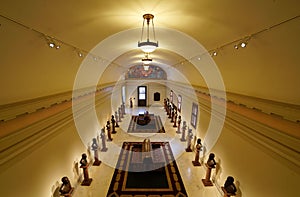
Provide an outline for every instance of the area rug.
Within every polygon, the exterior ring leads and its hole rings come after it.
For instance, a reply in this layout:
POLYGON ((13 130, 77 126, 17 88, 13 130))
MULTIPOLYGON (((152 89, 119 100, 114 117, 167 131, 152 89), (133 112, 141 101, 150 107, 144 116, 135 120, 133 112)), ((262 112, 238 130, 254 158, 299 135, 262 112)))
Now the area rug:
POLYGON ((124 142, 119 157, 115 171, 106 197, 133 197, 137 196, 146 197, 188 197, 176 163, 170 146, 168 142, 151 142, 152 152, 142 152, 142 142, 124 142), (143 158, 144 154, 148 154, 151 153, 151 162, 144 161, 143 158), (148 171, 147 169, 152 169, 148 171))
POLYGON ((138 124, 138 120, 139 116, 137 115, 132 115, 132 116, 128 129, 127 133, 165 133, 165 130, 162 124, 161 117, 153 114, 149 114, 150 120, 147 124, 143 125, 138 124))

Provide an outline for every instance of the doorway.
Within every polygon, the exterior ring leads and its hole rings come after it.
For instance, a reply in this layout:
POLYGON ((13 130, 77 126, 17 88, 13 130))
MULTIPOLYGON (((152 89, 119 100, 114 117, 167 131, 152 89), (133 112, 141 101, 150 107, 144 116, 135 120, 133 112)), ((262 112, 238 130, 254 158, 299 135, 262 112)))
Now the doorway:
POLYGON ((147 87, 145 86, 138 86, 138 106, 146 106, 147 102, 147 87))

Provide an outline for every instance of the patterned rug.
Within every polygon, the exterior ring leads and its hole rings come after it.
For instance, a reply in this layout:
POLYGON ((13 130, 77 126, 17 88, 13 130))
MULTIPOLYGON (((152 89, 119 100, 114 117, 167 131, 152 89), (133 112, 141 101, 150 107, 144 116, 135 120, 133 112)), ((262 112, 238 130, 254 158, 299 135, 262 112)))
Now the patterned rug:
POLYGON ((149 197, 161 197, 165 196, 170 197, 187 197, 187 194, 170 146, 168 142, 151 142, 152 152, 151 150, 151 162, 145 161, 145 154, 149 154, 150 152, 142 152, 142 142, 124 142, 122 148, 112 180, 106 197, 132 197, 136 196, 149 197), (145 171, 150 168, 152 170, 145 171))
POLYGON ((132 115, 132 116, 128 129, 127 133, 165 133, 165 130, 162 124, 162 122, 160 116, 157 116, 153 114, 149 114, 149 117, 150 119, 148 123, 144 125, 138 124, 138 120, 140 116, 136 115, 132 115))

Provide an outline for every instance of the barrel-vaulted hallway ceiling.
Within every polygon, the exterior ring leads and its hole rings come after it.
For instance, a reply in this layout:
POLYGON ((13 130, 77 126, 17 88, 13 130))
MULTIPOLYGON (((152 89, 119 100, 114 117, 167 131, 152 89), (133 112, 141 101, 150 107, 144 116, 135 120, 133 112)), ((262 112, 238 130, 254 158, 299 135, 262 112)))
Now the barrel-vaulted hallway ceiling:
MULTIPOLYGON (((296 0, 255 0, 251 1, 243 0, 216 1, 204 0, 189 0, 185 1, 173 0, 155 0, 151 1, 131 0, 122 1, 118 0, 63 1, 29 0, 24 1, 8 0, 0 0, 0 7, 0 88, 2 92, 0 99, 0 105, 34 98, 71 90, 78 70, 83 59, 92 56, 88 52, 104 40, 111 36, 127 30, 137 29, 136 41, 127 46, 118 45, 119 40, 115 41, 116 50, 125 48, 125 52, 114 59, 107 59, 112 62, 105 72, 100 82, 105 83, 115 81, 132 66, 140 64, 143 54, 137 47, 143 20, 142 15, 146 13, 154 13, 154 25, 157 31, 156 37, 160 44, 159 48, 152 54, 153 64, 161 66, 168 74, 168 79, 177 80, 172 75, 177 69, 194 85, 206 86, 205 82, 189 60, 172 50, 172 45, 164 45, 164 35, 159 35, 159 29, 177 31, 196 40, 209 52, 217 50, 219 54, 213 58, 221 73, 225 84, 226 91, 241 94, 294 104, 299 104, 300 98, 299 86, 300 82, 299 50, 300 38, 300 2, 296 0), (246 48, 234 49, 234 45, 246 37, 251 37, 246 48), (47 37, 52 39, 62 47, 56 50, 47 46, 47 37), (78 51, 84 54, 84 58, 77 56, 78 51)), ((182 51, 188 51, 192 46, 182 45, 182 51)), ((95 64, 102 59, 96 59, 95 64)), ((197 51, 190 56, 197 55, 197 51)), ((101 54, 96 54, 106 59, 101 54)), ((178 41, 174 38, 174 44, 178 41)), ((167 36, 172 37, 172 33, 167 36)))

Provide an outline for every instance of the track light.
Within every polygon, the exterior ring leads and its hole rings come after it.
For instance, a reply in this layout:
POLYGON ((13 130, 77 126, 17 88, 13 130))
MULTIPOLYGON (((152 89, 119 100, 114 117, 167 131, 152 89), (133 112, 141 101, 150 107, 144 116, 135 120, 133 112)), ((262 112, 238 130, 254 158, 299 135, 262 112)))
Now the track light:
POLYGON ((241 42, 240 46, 243 48, 245 48, 247 46, 247 42, 246 41, 242 41, 244 42, 241 42))
POLYGON ((212 56, 217 56, 218 55, 217 51, 214 51, 212 54, 212 56))
POLYGON ((82 52, 78 51, 78 55, 79 57, 83 57, 84 56, 82 52))
POLYGON ((48 44, 50 48, 54 48, 55 46, 56 45, 52 42, 51 42, 48 44))
POLYGON ((48 45, 50 48, 54 48, 59 49, 60 48, 60 44, 59 44, 51 38, 46 38, 47 40, 48 45))

